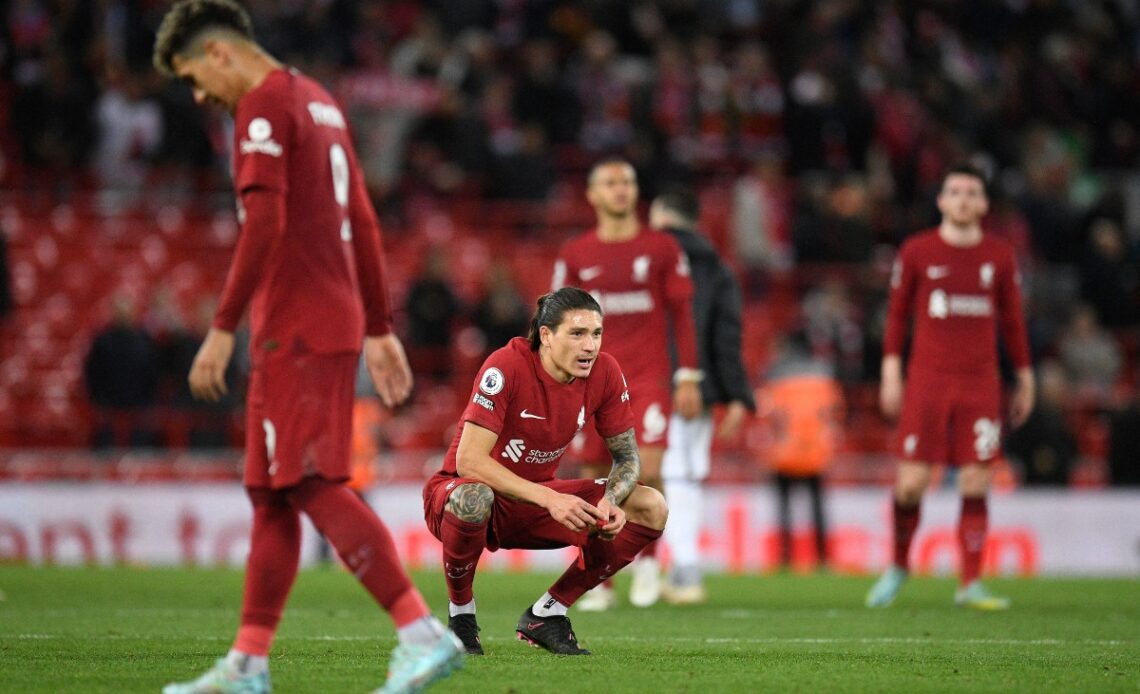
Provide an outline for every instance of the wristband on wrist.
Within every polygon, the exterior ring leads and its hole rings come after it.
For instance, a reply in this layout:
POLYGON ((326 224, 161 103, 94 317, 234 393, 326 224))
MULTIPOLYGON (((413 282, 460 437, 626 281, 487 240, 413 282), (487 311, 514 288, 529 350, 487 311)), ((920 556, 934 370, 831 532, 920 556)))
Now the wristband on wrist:
POLYGON ((704 372, 700 369, 685 367, 676 369, 673 377, 674 385, 678 385, 685 382, 700 383, 704 378, 704 372))

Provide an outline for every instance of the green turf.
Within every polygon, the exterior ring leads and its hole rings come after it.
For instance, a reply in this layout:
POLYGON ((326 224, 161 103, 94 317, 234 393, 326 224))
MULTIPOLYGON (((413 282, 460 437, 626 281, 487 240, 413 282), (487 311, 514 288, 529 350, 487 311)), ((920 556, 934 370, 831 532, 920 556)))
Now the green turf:
MULTIPOLYGON (((1119 692, 1140 690, 1140 580, 994 580, 992 588, 1013 598, 1015 608, 1007 613, 972 613, 951 606, 952 580, 912 579, 891 609, 870 611, 860 605, 870 578, 786 575, 709 577, 710 603, 700 607, 621 608, 606 614, 571 614, 581 643, 595 652, 588 658, 555 657, 514 640, 513 627, 522 610, 548 586, 552 575, 481 573, 476 587, 486 657, 475 658, 437 690, 471 692, 654 692, 913 692, 918 691, 1119 692)), ((46 569, 0 566, 0 692, 156 692, 164 682, 193 677, 227 649, 236 625, 241 573, 227 570, 124 569, 46 569)), ((381 684, 388 652, 396 644, 391 626, 349 576, 336 568, 303 571, 292 596, 270 663, 278 692, 362 692, 381 684)), ((428 571, 415 577, 434 608, 446 603, 440 574, 428 571)))

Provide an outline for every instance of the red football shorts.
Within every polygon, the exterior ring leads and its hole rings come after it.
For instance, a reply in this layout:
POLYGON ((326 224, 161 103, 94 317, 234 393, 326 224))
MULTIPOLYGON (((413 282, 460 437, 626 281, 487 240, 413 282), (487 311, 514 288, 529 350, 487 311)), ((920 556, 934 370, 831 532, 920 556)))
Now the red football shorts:
POLYGON ((251 375, 247 399, 244 485, 254 487, 286 488, 298 484, 304 477, 316 475, 331 481, 348 480, 351 472, 350 458, 355 378, 358 362, 358 354, 322 355, 274 351, 266 354, 255 366, 251 375))
MULTIPOLYGON (((492 551, 499 549, 549 549, 583 545, 588 538, 587 532, 575 532, 553 519, 546 509, 524 502, 511 500, 496 493, 488 530, 487 547, 492 551)), ((425 519, 430 532, 441 541, 441 526, 448 497, 454 488, 464 483, 479 483, 474 479, 448 476, 437 473, 425 485, 423 492, 425 519)), ((596 506, 604 495, 606 481, 591 479, 555 480, 538 483, 559 492, 577 496, 596 506)))
MULTIPOLYGON (((658 447, 662 448, 666 446, 672 403, 672 392, 655 384, 631 384, 629 385, 630 395, 630 404, 634 420, 635 433, 639 447, 658 447)), ((571 457, 583 464, 608 466, 613 461, 603 439, 592 424, 583 429, 572 443, 570 451, 571 457)))
POLYGON ((907 379, 897 434, 896 452, 903 460, 930 463, 944 463, 955 466, 969 463, 993 461, 1001 452, 1001 383, 994 378, 912 372, 907 379))

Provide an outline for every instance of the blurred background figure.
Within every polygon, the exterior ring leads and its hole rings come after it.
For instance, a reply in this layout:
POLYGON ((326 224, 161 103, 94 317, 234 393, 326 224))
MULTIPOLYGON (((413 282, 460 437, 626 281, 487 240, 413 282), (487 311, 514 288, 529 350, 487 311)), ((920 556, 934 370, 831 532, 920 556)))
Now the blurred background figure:
POLYGON ((159 377, 159 354, 154 340, 139 322, 136 302, 128 294, 118 294, 111 301, 112 316, 109 324, 95 334, 84 363, 84 371, 87 393, 96 415, 93 444, 97 448, 157 445, 158 440, 154 427, 153 412, 148 408, 156 402, 159 377))
POLYGON ((1045 360, 1038 366, 1038 388, 1036 404, 1027 421, 1008 435, 1006 448, 1010 456, 1021 470, 1024 484, 1038 486, 1064 486, 1068 484, 1070 472, 1076 466, 1078 450, 1076 437, 1067 419, 1065 407, 1073 392, 1065 368, 1057 360, 1045 360))
POLYGON ((1087 304, 1079 304, 1073 308, 1068 324, 1059 337, 1059 352, 1064 369, 1077 397, 1097 403, 1105 402, 1115 385, 1123 364, 1120 349, 1114 337, 1099 324, 1095 310, 1087 304))
POLYGON ((439 379, 446 379, 451 373, 450 349, 454 322, 462 306, 451 284, 447 251, 441 247, 432 247, 425 256, 418 275, 412 281, 405 302, 408 338, 408 355, 414 374, 439 379))
POLYGON ((484 343, 484 356, 489 355, 499 345, 505 344, 513 337, 525 335, 528 327, 528 307, 517 285, 509 264, 501 260, 492 262, 487 272, 485 291, 472 311, 472 321, 482 335, 484 343))
POLYGON ((797 332, 780 338, 774 363, 764 377, 764 384, 757 392, 758 413, 767 427, 769 445, 761 452, 762 460, 773 468, 777 497, 780 565, 785 569, 791 568, 795 559, 791 498, 794 488, 805 488, 809 496, 815 551, 815 566, 822 569, 827 567, 827 526, 822 487, 824 475, 841 442, 844 401, 842 390, 834 375, 834 368, 828 361, 814 357, 805 333, 797 332))
MULTIPOLYGON (((1140 389, 1134 389, 1131 397, 1122 408, 1112 414, 1108 443, 1108 462, 1110 483, 1114 486, 1140 486, 1140 389)), ((1136 383, 1140 383, 1140 368, 1136 375, 1136 383)))
POLYGON ((756 409, 742 358, 741 292, 733 272, 699 228, 700 206, 696 192, 684 187, 671 187, 656 196, 650 208, 649 225, 673 235, 686 255, 693 284, 692 311, 699 362, 703 375, 700 384, 703 408, 695 417, 687 418, 676 412, 671 415, 667 447, 662 463, 662 475, 666 497, 671 509, 671 521, 666 527, 665 538, 673 552, 673 566, 662 594, 672 604, 702 603, 706 598, 699 552, 699 539, 704 503, 703 486, 711 468, 711 452, 714 436, 713 407, 721 408, 721 417, 715 435, 720 442, 734 441, 745 417, 756 409))

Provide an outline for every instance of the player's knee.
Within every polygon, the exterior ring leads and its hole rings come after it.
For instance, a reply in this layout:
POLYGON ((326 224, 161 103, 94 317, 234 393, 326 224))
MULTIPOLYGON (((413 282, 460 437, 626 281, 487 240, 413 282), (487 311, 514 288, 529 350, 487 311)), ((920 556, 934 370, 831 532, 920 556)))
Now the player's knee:
POLYGON ((485 523, 490 516, 494 503, 494 494, 492 489, 487 485, 480 483, 468 483, 457 486, 449 495, 446 507, 446 511, 460 520, 471 523, 485 523))
POLYGON ((658 530, 664 529, 668 516, 668 506, 664 496, 658 491, 650 487, 640 485, 631 493, 625 508, 628 520, 658 530))

